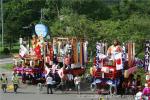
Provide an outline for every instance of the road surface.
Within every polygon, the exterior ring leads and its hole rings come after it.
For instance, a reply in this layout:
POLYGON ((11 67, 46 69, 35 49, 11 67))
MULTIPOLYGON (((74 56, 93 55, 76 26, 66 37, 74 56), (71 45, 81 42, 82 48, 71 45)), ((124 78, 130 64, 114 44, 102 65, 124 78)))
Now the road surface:
POLYGON ((44 90, 40 93, 38 92, 36 87, 34 86, 25 86, 23 87, 19 87, 21 88, 17 91, 20 91, 16 94, 15 95, 12 91, 8 91, 10 92, 4 94, 4 93, 1 92, 0 95, 0 100, 134 100, 133 97, 134 96, 126 96, 122 98, 120 97, 122 96, 117 96, 101 95, 103 96, 95 94, 90 94, 83 92, 79 95, 78 94, 77 95, 75 91, 63 93, 59 91, 55 92, 53 93, 55 94, 46 94, 46 88, 44 88, 44 90), (105 99, 99 99, 100 97, 103 98, 105 99))
MULTIPOLYGON (((35 85, 34 85, 20 84, 20 88, 18 89, 18 93, 16 94, 13 93, 13 90, 10 90, 6 93, 2 93, 4 92, 0 91, 0 100, 134 100, 133 97, 134 96, 124 96, 122 99, 121 96, 117 96, 103 95, 102 96, 100 95, 94 94, 96 93, 90 93, 92 92, 87 89, 86 91, 81 91, 81 94, 79 95, 75 92, 77 91, 71 91, 63 92, 63 93, 60 91, 54 91, 54 94, 46 94, 46 88, 45 86, 41 92, 40 93, 35 85), (103 99, 97 99, 99 98, 105 98, 103 99)), ((4 69, 0 68, 0 73, 6 73, 8 77, 9 83, 9 85, 13 84, 11 82, 12 72, 4 69)), ((4 59, 0 59, 0 64, 4 64, 11 63, 13 62, 12 58, 6 58, 4 59)), ((88 85, 87 88, 89 88, 88 85)))
POLYGON ((2 58, 4 59, 0 59, 0 64, 6 64, 13 63, 13 58, 2 58))
POLYGON ((134 96, 125 96, 122 98, 118 95, 114 96, 106 95, 98 95, 94 93, 92 93, 89 91, 81 91, 81 94, 80 95, 75 92, 77 91, 68 91, 64 92, 58 91, 54 91, 53 90, 54 94, 46 94, 46 88, 45 86, 41 92, 39 92, 39 91, 35 85, 31 85, 21 84, 17 94, 13 93, 13 90, 9 90, 8 93, 2 93, 2 90, 0 93, 0 100, 134 100, 133 97, 134 96), (97 99, 99 98, 105 98, 103 99, 97 99))

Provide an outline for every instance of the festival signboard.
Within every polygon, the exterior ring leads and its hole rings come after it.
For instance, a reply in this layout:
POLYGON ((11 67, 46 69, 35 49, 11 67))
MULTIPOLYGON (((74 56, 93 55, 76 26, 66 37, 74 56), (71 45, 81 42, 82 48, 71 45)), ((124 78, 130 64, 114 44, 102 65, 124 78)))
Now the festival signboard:
MULTIPOLYGON (((150 40, 148 41, 146 41, 145 44, 145 54, 144 63, 145 71, 148 71, 149 67, 148 69, 150 62, 150 40)), ((150 71, 150 70, 149 69, 149 71, 150 71)))

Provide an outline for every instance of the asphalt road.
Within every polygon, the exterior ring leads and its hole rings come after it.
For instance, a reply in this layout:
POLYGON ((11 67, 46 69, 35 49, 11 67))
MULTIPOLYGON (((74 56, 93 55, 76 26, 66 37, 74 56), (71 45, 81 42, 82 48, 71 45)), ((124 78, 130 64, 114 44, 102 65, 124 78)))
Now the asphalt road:
POLYGON ((52 94, 47 95, 49 94, 39 94, 25 93, 21 93, 15 94, 11 93, 7 93, 5 94, 1 94, 0 96, 0 100, 134 100, 134 98, 133 97, 129 97, 127 96, 122 98, 117 96, 106 96, 108 97, 104 96, 93 95, 83 94, 79 95, 75 94, 57 94, 59 93, 55 94, 50 95, 52 94), (99 97, 101 97, 104 99, 99 99, 99 97))
POLYGON ((81 94, 80 95, 75 92, 77 91, 64 91, 66 92, 58 91, 54 91, 53 90, 54 94, 46 94, 46 88, 45 86, 41 92, 39 92, 39 91, 35 85, 32 85, 20 84, 20 89, 19 87, 18 92, 17 94, 13 93, 13 90, 9 90, 7 93, 3 93, 1 90, 0 95, 0 100, 134 100, 133 96, 125 96, 121 98, 121 96, 117 95, 116 96, 104 95, 100 95, 93 93, 92 93, 89 91, 81 91, 81 94), (103 99, 98 99, 100 98, 105 98, 103 99))
MULTIPOLYGON (((41 94, 27 93, 20 93, 16 94, 10 93, 6 93, 8 94, 1 94, 0 100, 93 100, 90 98, 84 98, 77 96, 79 95, 71 94, 54 94, 50 95, 49 93, 49 95, 45 94, 41 94)), ((96 98, 95 100, 97 100, 96 98)))
POLYGON ((4 64, 13 63, 13 59, 11 58, 2 58, 4 59, 0 59, 0 64, 4 64))
POLYGON ((102 95, 92 94, 87 94, 83 93, 79 95, 74 92, 68 93, 70 92, 66 93, 62 93, 59 91, 53 93, 55 94, 46 94, 46 92, 44 91, 40 93, 35 90, 37 90, 36 87, 32 86, 33 87, 28 87, 24 89, 24 92, 21 88, 17 91, 20 91, 16 94, 15 95, 12 91, 4 94, 4 93, 1 92, 0 95, 0 100, 134 100, 133 96, 126 96, 122 98, 120 97, 122 96, 114 96, 104 95, 100 96, 102 95), (104 99, 99 99, 99 98, 103 98, 104 99))
MULTIPOLYGON (((45 86, 41 92, 39 92, 39 91, 35 85, 20 84, 20 89, 19 87, 18 92, 17 94, 13 93, 13 90, 6 91, 8 92, 6 93, 2 93, 4 92, 0 91, 0 100, 134 100, 133 96, 124 96, 122 99, 121 96, 115 95, 117 96, 103 95, 98 95, 88 90, 85 91, 83 90, 80 95, 75 92, 77 91, 67 91, 62 93, 61 91, 54 91, 54 94, 46 94, 46 88, 45 86), (100 98, 105 98, 103 99, 98 99, 100 98)), ((12 84, 10 80, 11 80, 12 74, 12 72, 4 69, 0 68, 0 75, 3 72, 7 74, 9 82, 9 86, 10 85, 12 84)), ((8 58, 4 59, 0 59, 0 64, 5 64, 9 62, 9 63, 13 62, 12 58, 8 58)), ((89 88, 88 85, 87 88, 89 88)))
POLYGON ((96 95, 92 94, 83 94, 79 95, 75 93, 77 92, 73 91, 69 92, 68 91, 63 93, 60 91, 54 91, 54 94, 46 94, 46 87, 44 87, 44 88, 40 93, 38 90, 36 86, 28 85, 20 85, 20 89, 19 87, 18 92, 17 94, 13 93, 13 91, 11 90, 6 93, 4 93, 0 92, 0 100, 98 100, 98 97, 96 95))

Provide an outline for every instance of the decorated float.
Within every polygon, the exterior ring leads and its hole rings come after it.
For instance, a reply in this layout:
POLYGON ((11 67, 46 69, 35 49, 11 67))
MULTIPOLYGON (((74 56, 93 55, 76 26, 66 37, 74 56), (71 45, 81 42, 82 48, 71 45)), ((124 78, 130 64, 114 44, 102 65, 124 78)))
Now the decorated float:
POLYGON ((16 55, 14 58, 14 67, 13 71, 19 75, 24 83, 28 80, 32 83, 44 82, 45 81, 45 77, 49 74, 52 74, 57 76, 60 78, 64 78, 66 74, 71 73, 73 76, 85 74, 84 73, 86 68, 87 59, 87 48, 88 42, 83 39, 79 39, 76 37, 54 37, 50 40, 46 40, 45 38, 47 33, 47 29, 45 25, 41 24, 37 24, 35 27, 35 32, 37 33, 33 35, 32 38, 28 44, 27 41, 21 38, 20 39, 20 48, 19 55, 16 55))
POLYGON ((53 45, 54 57, 53 61, 54 63, 58 63, 60 67, 61 68, 63 69, 63 73, 65 74, 70 73, 74 75, 74 76, 78 75, 82 75, 85 71, 86 65, 88 59, 87 54, 87 48, 88 42, 83 39, 79 39, 76 37, 64 37, 66 38, 60 37, 54 37, 53 40, 53 45))
POLYGON ((40 81, 40 82, 44 82, 45 81, 44 76, 45 67, 44 66, 44 59, 45 53, 44 49, 46 48, 47 44, 47 43, 44 39, 46 36, 48 32, 47 27, 45 25, 41 24, 37 24, 35 27, 35 32, 37 33, 33 35, 31 40, 25 40, 24 38, 20 37, 19 41, 20 43, 20 47, 19 54, 14 56, 14 67, 13 69, 14 73, 18 74, 22 80, 23 83, 26 83, 27 80, 31 83, 35 84, 36 83, 40 81))
POLYGON ((98 91, 98 93, 107 94, 116 94, 118 89, 117 88, 120 84, 120 83, 123 78, 127 78, 133 73, 137 70, 137 67, 135 63, 135 43, 131 42, 129 42, 125 44, 122 46, 119 45, 117 40, 115 40, 113 45, 108 48, 108 44, 105 42, 97 42, 96 45, 96 56, 94 60, 93 67, 91 67, 90 72, 93 78, 93 82, 91 84, 91 90, 94 91, 98 91))

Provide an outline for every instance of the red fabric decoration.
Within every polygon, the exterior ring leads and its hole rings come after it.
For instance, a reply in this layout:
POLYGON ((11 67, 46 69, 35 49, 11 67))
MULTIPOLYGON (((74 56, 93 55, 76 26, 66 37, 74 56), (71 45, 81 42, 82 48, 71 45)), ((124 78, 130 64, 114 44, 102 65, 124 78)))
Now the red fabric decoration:
POLYGON ((121 59, 117 59, 116 62, 119 66, 121 63, 121 59))
POLYGON ((37 48, 36 46, 34 50, 36 55, 38 59, 41 59, 42 55, 41 57, 41 52, 40 48, 41 48, 38 44, 37 48))

